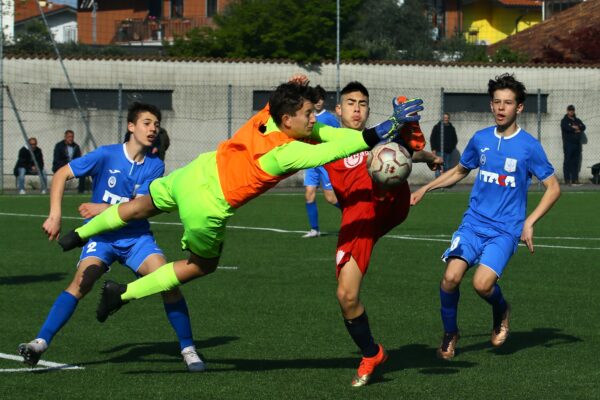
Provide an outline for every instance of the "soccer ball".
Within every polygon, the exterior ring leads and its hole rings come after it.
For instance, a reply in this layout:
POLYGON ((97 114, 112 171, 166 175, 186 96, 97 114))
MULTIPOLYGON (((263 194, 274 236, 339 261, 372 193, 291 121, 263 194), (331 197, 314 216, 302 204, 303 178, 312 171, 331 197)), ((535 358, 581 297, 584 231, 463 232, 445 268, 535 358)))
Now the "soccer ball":
POLYGON ((373 181, 383 187, 391 187, 399 185, 405 182, 409 176, 412 170, 412 160, 410 154, 406 149, 395 142, 390 142, 379 144, 374 147, 369 154, 367 160, 367 169, 370 176, 373 181))

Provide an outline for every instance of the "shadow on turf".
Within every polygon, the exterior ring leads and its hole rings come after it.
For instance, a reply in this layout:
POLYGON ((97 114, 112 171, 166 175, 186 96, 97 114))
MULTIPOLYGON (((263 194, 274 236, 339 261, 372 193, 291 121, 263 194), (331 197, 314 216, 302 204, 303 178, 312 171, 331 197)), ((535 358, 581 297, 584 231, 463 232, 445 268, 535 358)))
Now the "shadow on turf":
POLYGON ((20 275, 16 276, 0 277, 0 285, 18 285, 34 283, 45 282, 54 282, 63 280, 67 274, 61 272, 59 273, 51 273, 36 275, 20 275))
POLYGON ((458 349, 460 353, 472 351, 479 351, 488 349, 491 352, 497 355, 510 355, 522 350, 535 347, 550 347, 580 342, 583 340, 575 336, 563 333, 561 329, 555 328, 534 328, 531 332, 517 331, 511 331, 509 338, 503 346, 499 348, 493 348, 488 340, 484 342, 462 347, 459 345, 458 349))
MULTIPOLYGON (((129 343, 120 345, 106 350, 100 351, 101 354, 109 354, 108 359, 79 363, 77 365, 85 366, 109 363, 129 363, 134 362, 155 363, 183 363, 179 351, 179 344, 176 342, 143 342, 141 343, 129 343), (168 358, 155 358, 161 355, 168 356, 168 358), (109 355, 110 354, 121 353, 117 355, 111 356, 109 355)), ((220 337, 216 337, 205 340, 196 340, 195 344, 199 352, 202 358, 201 350, 207 348, 220 346, 239 339, 239 337, 231 336, 224 336, 220 337)), ((151 372, 188 372, 182 368, 181 371, 144 371, 144 373, 151 372)), ((141 373, 142 371, 135 371, 137 373, 141 373)))

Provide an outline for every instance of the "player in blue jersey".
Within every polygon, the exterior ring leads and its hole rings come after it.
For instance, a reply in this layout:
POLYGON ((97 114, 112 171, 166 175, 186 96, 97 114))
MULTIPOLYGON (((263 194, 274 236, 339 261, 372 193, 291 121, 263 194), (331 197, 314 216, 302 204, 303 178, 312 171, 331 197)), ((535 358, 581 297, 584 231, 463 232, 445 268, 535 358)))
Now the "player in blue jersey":
POLYGON ((530 134, 519 127, 516 121, 518 114, 523 111, 526 92, 524 85, 509 74, 503 74, 488 82, 488 90, 491 100, 490 106, 495 120, 495 125, 476 132, 469 142, 458 165, 412 194, 410 203, 415 206, 429 191, 454 185, 468 175, 471 170, 479 168, 471 194, 468 208, 458 229, 453 235, 450 246, 443 255, 446 267, 440 286, 441 316, 444 328, 442 343, 437 351, 438 357, 449 360, 454 357, 459 334, 457 319, 460 283, 469 267, 477 267, 473 277, 474 290, 492 307, 493 321, 491 340, 493 347, 501 346, 507 339, 509 332, 510 305, 506 301, 497 282, 511 257, 517 249, 519 239, 525 243, 530 252, 534 252, 533 240, 534 224, 547 213, 560 196, 560 187, 554 171, 540 143, 530 134), (539 203, 530 214, 526 217, 527 193, 533 175, 541 181, 546 189, 539 203))
MULTIPOLYGON (((320 233, 318 215, 318 210, 316 200, 316 193, 319 186, 323 188, 323 194, 327 202, 338 207, 339 205, 331 184, 328 174, 323 166, 304 170, 304 178, 306 209, 311 230, 301 237, 306 238, 312 238, 319 237, 320 233)), ((315 88, 317 101, 314 105, 315 111, 315 115, 317 122, 334 127, 341 127, 335 115, 325 109, 325 105, 326 91, 318 84, 315 88)))
MULTIPOLYGON (((149 153, 159 129, 161 114, 157 108, 149 104, 133 103, 128 112, 128 131, 132 134, 126 143, 103 146, 79 158, 73 160, 58 170, 53 177, 50 199, 50 212, 42 228, 51 240, 57 239, 61 228, 62 200, 66 182, 71 178, 93 177, 92 202, 83 204, 78 208, 83 218, 91 218, 113 204, 121 203, 149 193, 149 183, 164 174, 164 164, 158 157, 149 153)), ((156 243, 147 220, 132 221, 121 229, 92 237, 83 249, 73 280, 56 299, 35 340, 19 345, 18 350, 27 365, 35 366, 58 332, 69 320, 81 299, 90 291, 97 280, 108 270, 110 265, 117 261, 128 267, 138 276, 147 275, 166 263, 163 253, 156 243)), ((185 362, 189 371, 204 371, 204 363, 199 357, 194 346, 189 315, 186 302, 178 288, 162 293, 167 316, 178 337, 185 362)))

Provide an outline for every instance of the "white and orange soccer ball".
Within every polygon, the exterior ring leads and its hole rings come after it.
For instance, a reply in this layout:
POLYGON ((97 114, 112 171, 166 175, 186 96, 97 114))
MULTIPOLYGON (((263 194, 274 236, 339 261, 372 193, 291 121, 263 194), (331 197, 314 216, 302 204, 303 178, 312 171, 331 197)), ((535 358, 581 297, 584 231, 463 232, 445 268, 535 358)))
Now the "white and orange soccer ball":
POLYGON ((375 183, 382 187, 391 187, 399 185, 405 182, 408 178, 412 170, 412 160, 410 154, 406 149, 395 142, 389 142, 376 145, 371 151, 367 159, 367 169, 370 176, 375 183))

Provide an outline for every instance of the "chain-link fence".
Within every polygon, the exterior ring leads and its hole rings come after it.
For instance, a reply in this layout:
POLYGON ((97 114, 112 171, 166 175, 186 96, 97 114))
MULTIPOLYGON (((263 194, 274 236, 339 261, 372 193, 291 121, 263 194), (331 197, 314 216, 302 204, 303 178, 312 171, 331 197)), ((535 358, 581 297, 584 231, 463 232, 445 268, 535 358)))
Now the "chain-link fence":
MULTIPOLYGON (((273 77, 258 76, 254 83, 250 70, 243 79, 232 79, 232 84, 226 83, 226 76, 219 76, 218 83, 184 82, 177 77, 178 69, 173 69, 168 79, 164 74, 141 83, 135 79, 96 83, 91 78, 82 83, 74 82, 82 112, 76 108, 72 94, 64 85, 42 82, 32 83, 17 79, 5 80, 6 85, 11 94, 11 102, 5 95, 4 108, 3 151, 4 189, 15 189, 13 170, 19 150, 26 142, 26 137, 36 137, 44 155, 45 172, 50 172, 53 149, 56 143, 62 140, 66 129, 72 129, 85 154, 98 146, 122 141, 126 130, 126 107, 133 101, 144 101, 158 105, 163 111, 162 125, 169 133, 171 145, 165 159, 167 173, 188 163, 200 153, 216 149, 218 143, 226 139, 254 113, 265 104, 265 95, 293 71, 298 71, 298 66, 284 65, 278 74, 261 71, 262 76, 271 73, 273 77), (82 114, 88 122, 84 123, 82 114)), ((475 131, 494 123, 489 108, 489 99, 485 91, 486 79, 474 86, 469 76, 461 77, 460 81, 447 77, 444 87, 431 82, 411 80, 412 85, 383 85, 388 78, 382 66, 353 70, 359 67, 348 66, 342 82, 361 80, 370 90, 371 112, 369 122, 374 124, 388 117, 391 111, 391 99, 400 94, 424 99, 426 108, 422 115, 421 126, 428 141, 432 129, 446 111, 451 114, 451 121, 458 134, 458 153, 462 151, 475 131)), ((600 101, 599 79, 590 82, 590 89, 571 89, 550 85, 537 87, 529 85, 525 112, 518 118, 519 125, 534 136, 539 137, 562 182, 563 154, 560 123, 569 104, 575 105, 578 117, 587 125, 588 144, 584 145, 581 166, 581 181, 589 182, 591 175, 590 167, 600 161, 600 118, 596 109, 600 101)), ((414 167, 409 183, 422 184, 434 177, 423 163, 414 167)), ((313 84, 320 84, 333 94, 336 90, 331 75, 322 70, 313 84)), ((301 173, 285 184, 301 186, 301 173)), ((492 79, 494 71, 479 71, 480 74, 492 79)), ((411 72, 427 75, 417 66, 411 66, 411 72)), ((430 75, 439 81, 444 80, 441 72, 430 75)), ((399 74, 398 69, 391 66, 389 74, 399 74)))

